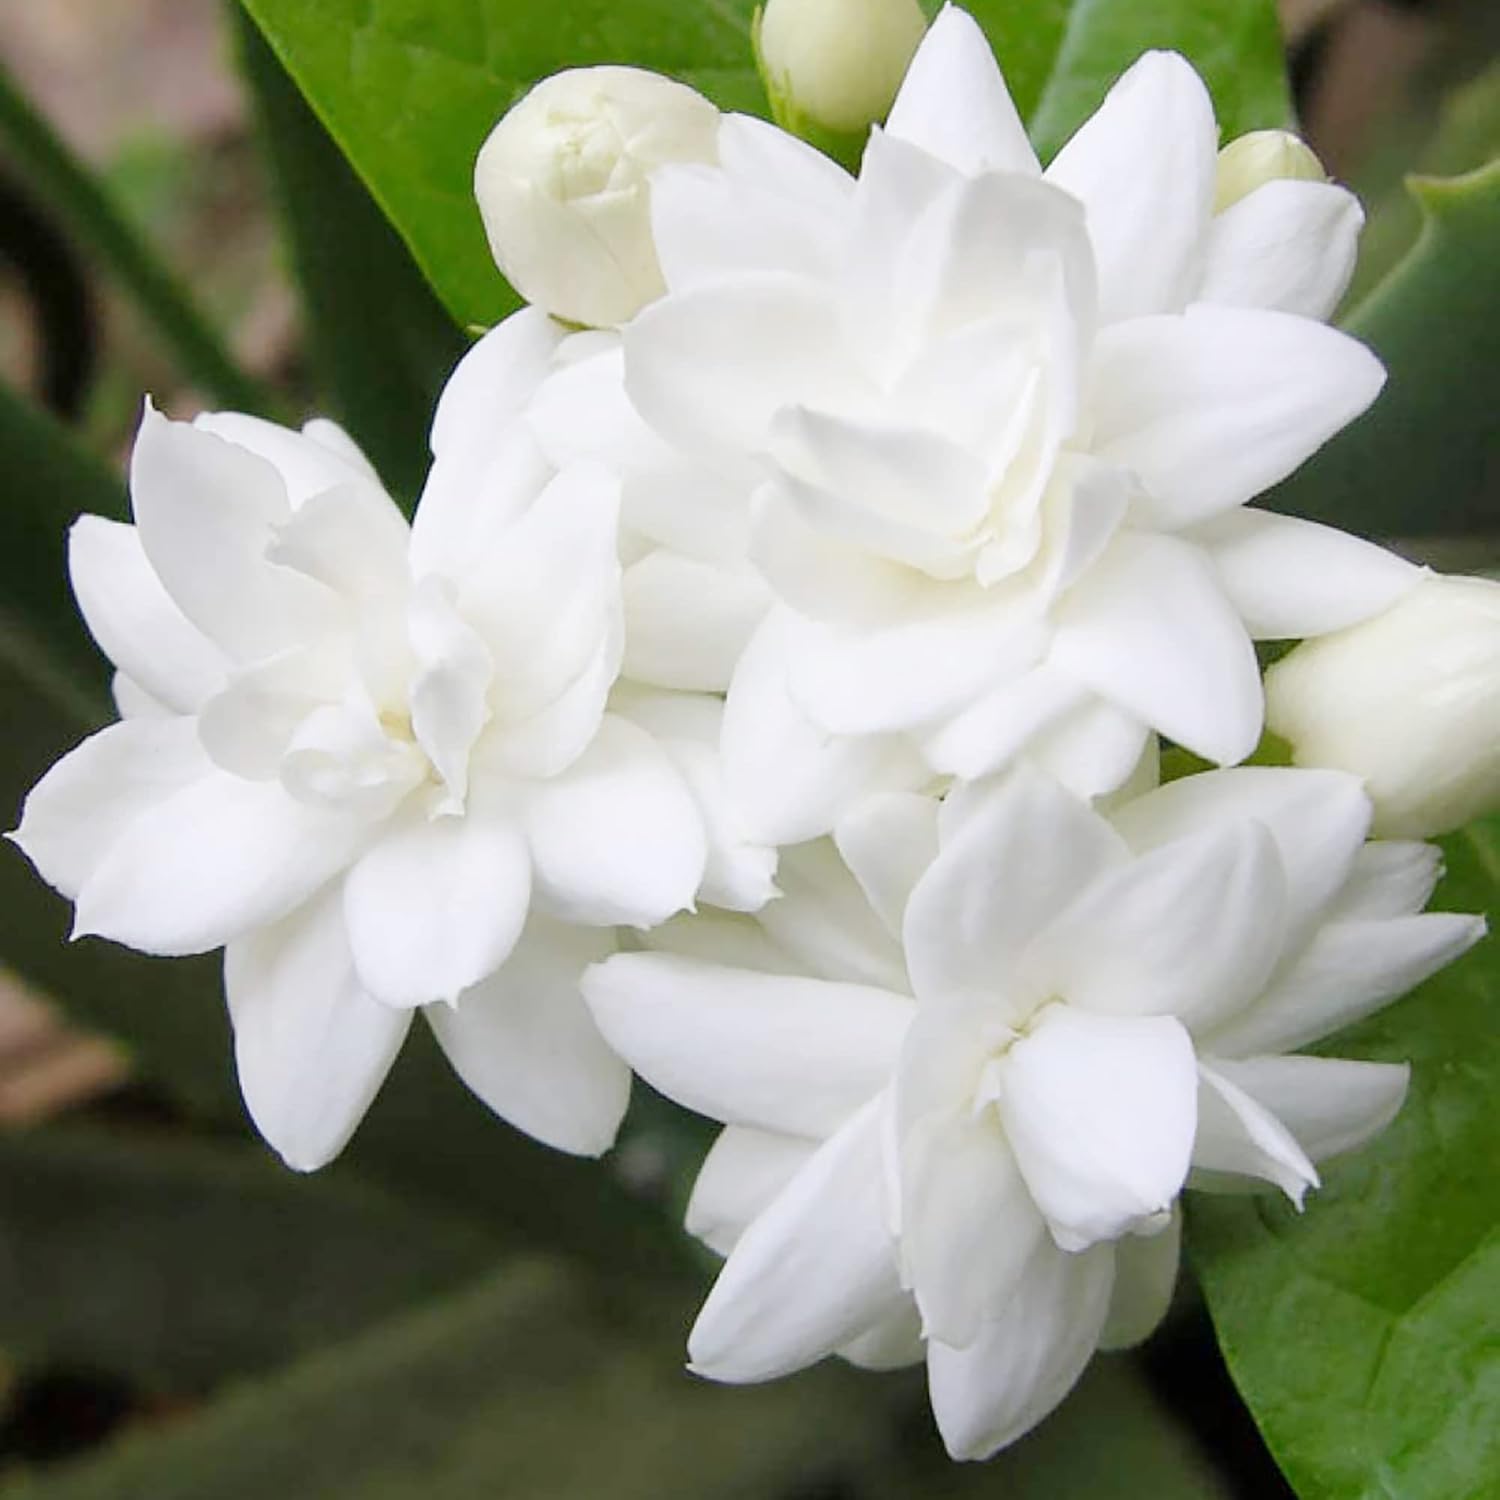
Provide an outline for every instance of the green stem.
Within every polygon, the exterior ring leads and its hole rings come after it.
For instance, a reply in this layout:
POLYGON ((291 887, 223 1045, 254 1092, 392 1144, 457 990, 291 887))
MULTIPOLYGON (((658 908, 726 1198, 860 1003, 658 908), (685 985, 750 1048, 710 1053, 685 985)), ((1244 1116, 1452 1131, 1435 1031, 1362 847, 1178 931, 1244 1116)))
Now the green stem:
POLYGON ((4 69, 0 67, 0 140, 7 144, 28 181, 83 244, 91 245, 175 352, 187 376, 218 401, 241 410, 270 414, 277 405, 272 397, 238 365, 186 291, 124 217, 97 180, 82 165, 19 90, 4 69))

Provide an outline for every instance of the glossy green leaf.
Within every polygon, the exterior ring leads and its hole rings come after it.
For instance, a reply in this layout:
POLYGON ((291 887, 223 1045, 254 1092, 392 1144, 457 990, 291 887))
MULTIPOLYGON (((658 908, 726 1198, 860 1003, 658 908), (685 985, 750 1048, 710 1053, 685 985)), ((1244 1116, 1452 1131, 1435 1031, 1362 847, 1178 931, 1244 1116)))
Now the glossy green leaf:
POLYGON ((428 463, 427 432, 440 387, 467 344, 462 333, 435 296, 393 229, 252 24, 238 13, 242 69, 254 97, 304 307, 307 335, 330 411, 355 437, 394 494, 409 503, 420 489, 428 463))
POLYGON ((132 300, 176 358, 184 374, 220 402, 239 409, 269 413, 275 400, 240 368, 191 295, 117 207, 99 177, 78 161, 0 66, 0 138, 27 182, 44 200, 83 249, 92 253, 132 300))
POLYGON ((409 1207, 365 1185, 297 1177, 244 1148, 198 1145, 147 1136, 135 1139, 73 1131, 0 1134, 0 1342, 13 1362, 72 1363, 132 1378, 158 1389, 185 1392, 278 1365, 481 1275, 493 1261, 493 1246, 482 1234, 409 1207))
MULTIPOLYGON (((493 122, 532 81, 562 68, 604 62, 629 63, 673 74, 699 86, 724 107, 767 112, 754 64, 749 27, 756 0, 568 0, 551 6, 504 0, 453 0, 425 5, 403 0, 329 0, 314 7, 297 0, 244 0, 277 53, 389 216, 460 324, 491 324, 511 303, 491 261, 471 194, 472 161, 493 122)), ((1213 89, 1226 135, 1285 121, 1289 109, 1273 0, 975 0, 971 8, 995 42, 1007 77, 1044 150, 1053 150, 1100 100, 1110 83, 1146 47, 1181 49, 1203 70, 1213 89)))
POLYGON ((1390 275, 1344 320, 1346 329, 1372 346, 1390 371, 1387 386, 1370 411, 1269 497, 1275 508, 1379 535, 1420 538, 1496 530, 1495 485, 1500 475, 1500 448, 1496 442, 1494 372, 1500 365, 1500 163, 1499 158, 1478 171, 1452 179, 1411 179, 1408 186, 1422 213, 1423 227, 1416 244, 1390 275))
POLYGON ((202 1415, 160 1435, 127 1439, 117 1452, 50 1479, 45 1474, 3 1490, 6 1499, 69 1500, 261 1500, 272 1494, 307 1500, 556 1500, 608 1496, 612 1500, 777 1496, 861 1462, 885 1437, 859 1375, 828 1367, 777 1385, 741 1390, 697 1381, 682 1369, 674 1318, 657 1304, 604 1299, 553 1269, 535 1263, 502 1269, 489 1283, 308 1361, 280 1378, 233 1395, 202 1415))
MULTIPOLYGON (((1225 1199, 1193 1194, 1189 1241, 1231 1371, 1283 1468, 1304 1500, 1474 1500, 1492 1495, 1500 1458, 1500 1209, 1493 1176, 1500 1153, 1500 1050, 1495 1041, 1500 1004, 1500 942, 1493 938, 1399 1004, 1327 1045, 1336 1054, 1413 1064, 1412 1094, 1386 1134, 1347 1161, 1331 1163, 1302 1217, 1272 1198, 1225 1199)), ((1435 906, 1500 913, 1500 820, 1446 840, 1450 871, 1435 906)))

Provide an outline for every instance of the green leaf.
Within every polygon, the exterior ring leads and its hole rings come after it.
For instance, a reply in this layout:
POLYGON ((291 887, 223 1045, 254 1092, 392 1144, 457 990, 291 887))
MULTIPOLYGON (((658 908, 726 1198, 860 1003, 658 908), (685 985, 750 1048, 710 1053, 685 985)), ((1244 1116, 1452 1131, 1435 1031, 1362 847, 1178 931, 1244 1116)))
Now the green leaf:
POLYGON ((88 635, 67 588, 67 527, 80 512, 89 511, 119 518, 125 514, 124 486, 105 464, 77 442, 67 428, 0 382, 0 451, 6 455, 9 476, 0 516, 0 616, 14 641, 5 654, 38 683, 44 682, 80 724, 100 723, 108 716, 108 668, 88 635))
POLYGON ((1493 376, 1500 356, 1500 158, 1474 173, 1451 179, 1409 179, 1408 186, 1422 213, 1423 227, 1416 244, 1385 281, 1355 308, 1343 325, 1377 351, 1390 371, 1387 385, 1371 411, 1271 494, 1269 503, 1277 509, 1379 535, 1419 538, 1495 530, 1493 489, 1497 473, 1493 376))
POLYGON ((0 143, 8 148, 27 183, 40 194, 81 245, 95 253, 106 270, 116 278, 179 361, 184 373, 223 403, 243 410, 270 413, 275 401, 239 367, 191 297, 115 205, 96 175, 78 161, 0 66, 0 143))
POLYGON ((397 235, 252 24, 236 9, 242 68, 256 104, 305 309, 305 322, 319 376, 337 415, 371 459, 393 493, 409 502, 418 493, 427 468, 427 431, 440 388, 467 342, 432 292, 397 235))
MULTIPOLYGON (((244 0, 272 46, 381 204, 460 325, 489 325, 512 304, 490 258, 471 191, 472 166, 481 143, 498 117, 535 79, 560 69, 603 62, 627 63, 673 74, 701 88, 724 107, 766 113, 767 103, 756 73, 749 29, 756 0, 574 0, 567 5, 517 5, 514 0, 448 0, 442 4, 329 0, 313 8, 298 0, 244 0)), ((1052 151, 1102 98, 1109 84, 1144 48, 1178 47, 1202 69, 1213 89, 1226 135, 1285 122, 1290 112, 1273 0, 974 0, 972 9, 995 43, 1013 91, 1044 150, 1052 151)))
POLYGON ((489 1283, 430 1310, 400 1319, 262 1385, 231 1396, 198 1418, 159 1435, 127 1439, 119 1450, 69 1472, 4 1487, 5 1500, 145 1500, 259 1500, 282 1493, 303 1500, 474 1500, 559 1500, 608 1495, 613 1500, 774 1496, 857 1463, 884 1442, 884 1425, 860 1375, 829 1367, 760 1389, 727 1388, 694 1379, 681 1368, 680 1308, 601 1297, 550 1267, 524 1264, 503 1269, 489 1283))
MULTIPOLYGON (((1192 1194, 1189 1243, 1231 1371, 1281 1465, 1305 1500, 1476 1500, 1491 1494, 1500 1465, 1500 1381, 1495 1310, 1500 1277, 1500 1207, 1492 1175, 1500 1153, 1500 1057, 1494 1024, 1500 1001, 1500 945, 1492 937, 1458 965, 1431 980, 1406 1000, 1327 1045, 1334 1054, 1413 1063, 1411 1094, 1395 1124, 1372 1145, 1330 1168, 1302 1218, 1272 1198, 1225 1199, 1192 1194)), ((1445 841, 1450 870, 1435 905, 1451 909, 1500 909, 1500 821, 1490 821, 1445 841)))
POLYGON ((362 1184, 302 1178, 277 1169, 256 1152, 153 1138, 126 1139, 77 1132, 0 1135, 0 1268, 0 1343, 13 1361, 76 1362, 179 1393, 278 1365, 481 1275, 494 1256, 486 1237, 399 1202, 362 1184))

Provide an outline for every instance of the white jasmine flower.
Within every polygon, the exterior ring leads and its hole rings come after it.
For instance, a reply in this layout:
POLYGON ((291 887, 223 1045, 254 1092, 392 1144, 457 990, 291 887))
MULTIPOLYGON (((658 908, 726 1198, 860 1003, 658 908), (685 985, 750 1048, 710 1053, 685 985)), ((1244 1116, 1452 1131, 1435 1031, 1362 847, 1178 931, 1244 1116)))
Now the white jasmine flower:
POLYGON ((568 70, 541 81, 501 118, 480 150, 475 169, 475 192, 496 263, 522 296, 557 317, 596 327, 623 322, 663 290, 650 230, 648 173, 662 163, 712 161, 719 111, 695 90, 653 73, 634 68, 606 66, 568 70))
MULTIPOLYGON (((1183 58, 1151 53, 1131 70, 1043 176, 978 26, 949 7, 920 45, 884 131, 874 133, 857 183, 807 146, 763 123, 731 116, 720 123, 716 166, 667 166, 652 175, 653 237, 668 290, 623 329, 623 350, 578 363, 566 401, 554 387, 548 433, 595 433, 581 444, 645 490, 661 455, 642 465, 641 419, 679 465, 655 499, 655 520, 681 532, 742 507, 748 553, 780 601, 736 666, 724 730, 727 773, 758 837, 787 843, 826 831, 852 799, 947 773, 972 778, 997 770, 1023 747, 1084 792, 1100 792, 1125 777, 1153 728, 1219 763, 1239 761, 1259 739, 1263 702, 1251 638, 1313 636, 1377 613, 1409 586, 1413 571, 1389 554, 1333 530, 1246 508, 1373 400, 1384 374, 1367 349, 1316 321, 1341 289, 1358 215, 1347 192, 1326 183, 1270 182, 1215 218, 1216 129, 1206 89, 1183 58), (713 476, 697 506, 683 475, 713 476)), ((735 564, 726 558, 660 606, 680 637, 694 637, 693 610, 735 564)), ((741 622, 763 606, 745 584, 741 622)))
MULTIPOLYGON (((84 516, 71 535, 72 583, 91 631, 118 668, 126 716, 64 757, 30 794, 16 838, 44 876, 76 904, 75 936, 95 933, 155 955, 226 949, 226 980, 242 1089, 259 1129, 294 1167, 315 1168, 339 1151, 380 1085, 418 1006, 468 1086, 517 1126, 560 1148, 594 1154, 608 1147, 627 1099, 628 1073, 598 1037, 576 988, 582 966, 611 950, 610 925, 651 926, 692 902, 706 862, 702 816, 671 755, 637 724, 606 710, 623 648, 614 479, 594 466, 554 471, 514 422, 481 454, 457 404, 446 397, 433 428, 436 465, 411 529, 348 438, 326 421, 296 432, 232 413, 172 423, 148 407, 131 460, 133 526, 84 516)), ((537 314, 513 328, 487 374, 496 417, 523 399, 553 340, 537 314)))
POLYGON ((805 119, 832 132, 858 133, 886 114, 926 27, 926 19, 916 0, 769 0, 760 15, 757 39, 759 59, 778 118, 805 119))
POLYGON ((1448 832, 1500 807, 1500 583, 1486 578, 1427 576, 1389 610, 1354 627, 1298 646, 1266 674, 1267 717, 1272 730, 1290 742, 1298 765, 1335 767, 1362 777, 1375 806, 1375 826, 1384 836, 1423 837, 1448 832))
POLYGON ((755 919, 699 916, 658 930, 657 952, 616 955, 585 976, 585 994, 606 1037, 655 1088, 726 1125, 695 1186, 688 1226, 728 1258, 689 1339, 694 1369, 726 1382, 771 1379, 835 1352, 872 1366, 926 1359, 934 1413, 955 1457, 983 1457, 1021 1435, 1065 1396, 1095 1349, 1139 1341, 1162 1316, 1176 1274, 1179 1194, 1193 1172, 1208 1186, 1269 1181, 1300 1203, 1322 1158, 1357 1147, 1392 1118, 1406 1090, 1406 1067, 1297 1055, 1295 1050, 1375 1010, 1462 952, 1484 929, 1476 917, 1420 913, 1437 875, 1438 851, 1417 843, 1364 844, 1370 808, 1355 779, 1337 773, 1247 767, 1177 780, 1104 816, 1025 764, 986 785, 957 789, 941 808, 914 794, 879 797, 843 821, 837 837, 850 877, 826 841, 787 852, 782 896, 755 919))

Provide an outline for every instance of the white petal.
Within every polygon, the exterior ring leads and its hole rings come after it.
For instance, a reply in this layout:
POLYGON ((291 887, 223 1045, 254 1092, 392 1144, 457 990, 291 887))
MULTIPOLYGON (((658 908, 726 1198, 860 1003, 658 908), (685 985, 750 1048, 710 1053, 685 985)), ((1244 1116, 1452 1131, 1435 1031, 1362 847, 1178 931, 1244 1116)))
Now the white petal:
POLYGON ((938 847, 937 799, 913 793, 891 793, 876 796, 852 809, 840 821, 833 832, 838 851, 872 907, 891 934, 899 939, 906 904, 918 879, 936 856, 938 847))
POLYGON ((86 514, 75 521, 68 538, 68 564, 73 590, 90 633, 111 661, 157 700, 179 713, 190 713, 222 683, 225 660, 219 649, 180 612, 153 571, 134 527, 86 514))
POLYGON ((773 479, 755 489, 750 506, 749 557, 778 597, 800 613, 816 620, 854 624, 877 624, 928 597, 934 585, 922 574, 835 533, 809 519, 802 494, 786 479, 773 479))
POLYGON ((136 820, 211 770, 190 718, 149 716, 114 724, 92 735, 53 765, 24 801, 20 826, 10 835, 49 883, 74 900, 113 846, 136 820))
POLYGON ((1283 479, 1370 405, 1386 379, 1380 360, 1353 338, 1313 321, 1282 313, 1196 304, 1182 316, 1143 317, 1103 330, 1092 353, 1089 403, 1095 455, 1134 470, 1149 493, 1144 512, 1156 525, 1189 525, 1250 500, 1283 479))
POLYGON ((1095 1351, 1108 1312, 1113 1275, 1113 1248, 1101 1245, 1078 1255, 1065 1254, 1046 1241, 1040 1244, 1009 1305, 1000 1316, 986 1324, 972 1344, 959 1350, 935 1341, 928 1345, 928 1379, 932 1409, 949 1454, 956 1459, 984 1459, 1019 1438, 1047 1416, 1073 1387, 1095 1351))
POLYGON ((932 1115, 906 1129, 901 1139, 901 1202, 903 1279, 912 1290, 922 1315, 924 1336, 961 1348, 979 1336, 981 1324, 1002 1315, 1046 1230, 996 1118, 987 1113, 975 1119, 964 1109, 946 1116, 932 1115))
POLYGON ((749 273, 784 272, 812 275, 831 273, 843 223, 836 201, 827 206, 832 213, 781 194, 770 187, 738 180, 727 171, 696 164, 669 164, 652 171, 650 201, 653 238, 664 281, 671 293, 680 293, 710 282, 749 273))
POLYGON ((1395 840, 1369 843, 1357 852, 1347 880, 1328 913, 1333 920, 1366 918, 1371 919, 1405 916, 1420 912, 1428 902, 1442 872, 1442 852, 1437 846, 1420 842, 1395 840))
POLYGON ((742 650, 770 604, 765 584, 751 570, 726 568, 658 548, 626 569, 623 580, 626 631, 623 670, 627 677, 662 687, 713 692, 726 691, 742 650))
POLYGON ((1199 295, 1204 302, 1274 309, 1318 320, 1329 318, 1341 300, 1353 273, 1364 215, 1354 194, 1334 183, 1275 179, 1264 184, 1215 217, 1208 232, 1203 280, 1199 295))
POLYGON ((1022 1174, 1059 1247, 1074 1251, 1117 1236, 1168 1212, 1185 1180, 1195 1127, 1197 1082, 1193 1045, 1183 1026, 1171 1017, 1115 1017, 1090 1014, 1068 1004, 1049 1007, 998 1062, 997 1106, 1022 1174))
POLYGON ((1149 750, 1154 753, 1155 737, 1140 719, 1096 697, 1076 707, 1032 739, 1027 748, 1028 758, 1080 797, 1095 798, 1120 791, 1138 773, 1149 750))
POLYGON ((1095 880, 1040 936, 1025 962, 1041 971, 1046 990, 1094 1012, 1107 1015, 1173 1015, 1194 1031, 1233 1013, 1261 991, 1281 953, 1287 888, 1274 841, 1264 825, 1248 821, 1209 829, 1146 854, 1095 880))
POLYGON ((773 612, 752 638, 740 660, 726 700, 722 745, 728 791, 740 809, 749 835, 773 844, 795 843, 830 831, 845 811, 873 792, 911 789, 924 783, 930 775, 910 745, 896 736, 831 736, 813 724, 792 700, 786 682, 785 616, 773 612))
POLYGON ((406 821, 384 831, 372 849, 352 868, 345 883, 344 910, 356 966, 365 989, 387 1004, 406 1006, 457 1000, 460 993, 489 975, 509 956, 528 913, 531 873, 524 839, 511 821, 477 815, 428 818, 415 809, 406 821))
POLYGON ((954 830, 945 821, 942 851, 914 888, 905 912, 904 933, 908 965, 917 995, 924 1001, 963 996, 995 996, 1031 939, 1082 887, 1123 856, 1123 848, 1103 818, 1040 773, 1022 764, 993 785, 977 789, 954 830))
POLYGON ((632 953, 615 956, 586 974, 582 990, 606 1039, 651 1085, 685 1107, 730 1124, 813 1137, 830 1134, 886 1084, 914 1007, 909 999, 867 986, 738 970, 666 954, 632 953))
POLYGON ((1389 551, 1331 527, 1244 507, 1213 519, 1190 532, 1191 539, 1209 551, 1228 598, 1254 639, 1300 639, 1344 628, 1382 612, 1407 592, 1420 577, 1421 571, 1389 551))
POLYGON ((675 917, 653 929, 642 939, 648 951, 671 954, 714 965, 765 973, 796 975, 802 966, 773 944, 757 920, 735 913, 708 909, 675 917))
POLYGON ((920 1316, 914 1302, 908 1298, 895 1311, 837 1350, 840 1357, 861 1368, 880 1371, 902 1368, 921 1362, 925 1355, 925 1343, 921 1334, 920 1316))
POLYGON ((565 926, 534 918, 501 966, 450 1005, 430 1005, 423 1012, 453 1067, 465 1084, 503 1119, 551 1148, 595 1157, 611 1147, 629 1099, 630 1070, 607 1045, 595 1025, 580 991, 583 970, 613 950, 609 933, 565 926))
POLYGON ((1192 1153, 1193 1167, 1206 1173, 1258 1178, 1280 1187, 1300 1210, 1307 1189, 1319 1186, 1319 1175, 1299 1143, 1276 1117, 1218 1069, 1205 1063, 1201 1064, 1197 1134, 1192 1153))
POLYGON ((1076 708, 1087 705, 1093 695, 1064 676, 1042 665, 997 684, 956 714, 922 733, 924 753, 934 769, 973 781, 1001 769, 1037 737, 1076 708))
POLYGON ((314 578, 353 603, 379 605, 401 597, 408 581, 409 526, 396 505, 374 484, 352 481, 319 492, 302 505, 279 531, 267 555, 272 561, 314 578))
POLYGON ((380 482, 376 471, 350 434, 336 422, 326 417, 312 417, 301 426, 301 435, 337 456, 359 476, 377 486, 380 482))
POLYGON ((895 1311, 901 1299, 892 1244, 886 1227, 881 1152, 880 1098, 862 1108, 817 1151, 741 1237, 698 1316, 689 1339, 689 1356, 693 1370, 715 1380, 737 1383, 771 1379, 815 1362, 895 1311))
POLYGON ((1211 215, 1218 139, 1212 103, 1201 79, 1183 56, 1160 51, 1146 53, 1115 84, 1100 107, 1063 148, 1047 169, 1047 179, 1083 200, 1099 269, 1101 322, 1181 309, 1197 276, 1200 239, 1211 215))
POLYGON ((606 714, 594 742, 563 774, 528 787, 521 813, 534 864, 536 891, 554 915, 586 925, 628 924, 649 928, 690 905, 703 877, 708 849, 703 821, 691 791, 663 749, 643 730, 618 716, 606 714))
POLYGON ((1115 1242, 1115 1272, 1108 1317, 1099 1339, 1100 1350, 1109 1351, 1130 1348, 1143 1342, 1161 1323, 1167 1313, 1177 1281, 1181 1255, 1182 1216, 1180 1206, 1174 1209, 1167 1227, 1148 1235, 1128 1235, 1115 1242))
POLYGON ((1116 809, 1110 816, 1117 831, 1133 849, 1143 852, 1215 827, 1252 820, 1266 827, 1274 838, 1287 885, 1288 944, 1299 943, 1318 922, 1324 910, 1342 888, 1362 850, 1370 822, 1370 803, 1357 778, 1335 771, 1248 766, 1181 777, 1116 809))
POLYGON ((724 171, 739 183, 773 189, 808 210, 813 209, 830 216, 852 195, 854 183, 847 173, 828 156, 800 139, 754 116, 732 113, 722 118, 718 138, 719 161, 724 171))
MULTIPOLYGON (((864 534, 848 538, 875 547, 886 533, 898 542, 903 531, 917 540, 953 539, 971 530, 984 518, 990 505, 984 466, 964 448, 920 428, 836 416, 790 405, 777 413, 771 427, 772 455, 784 471, 811 486, 851 501, 855 519, 865 519, 864 534)), ((920 565, 916 556, 903 559, 920 565)))
POLYGON ((1047 632, 1029 612, 998 609, 979 600, 974 606, 954 608, 883 627, 831 625, 794 616, 786 625, 788 688, 805 713, 830 734, 870 734, 908 729, 963 708, 989 686, 1033 667, 1046 648, 1047 632))
POLYGON ((1459 914, 1431 913, 1383 920, 1342 921, 1323 927, 1255 1004, 1205 1039, 1204 1048, 1224 1057, 1283 1052, 1299 1048, 1354 1023, 1408 992, 1475 944, 1486 933, 1484 918, 1459 914))
POLYGON ((703 694, 653 691, 622 685, 611 699, 613 710, 654 735, 682 775, 694 797, 703 821, 708 846, 707 861, 699 897, 708 904, 734 911, 757 911, 776 894, 775 876, 777 861, 775 848, 748 837, 739 810, 727 792, 718 745, 723 715, 722 701, 703 694))
POLYGON ((545 373, 567 330, 538 309, 530 306, 510 316, 483 336, 457 365, 445 385, 432 420, 431 445, 434 454, 470 444, 478 437, 491 435, 498 424, 521 407, 545 373))
POLYGON ((758 912, 759 923, 777 947, 797 960, 801 971, 832 980, 848 980, 902 993, 909 989, 899 941, 881 921, 830 840, 819 840, 782 850, 777 880, 783 894, 758 912))
MULTIPOLYGON (((368 486, 372 476, 368 461, 355 449, 353 457, 339 445, 319 440, 317 436, 250 415, 236 412, 203 412, 193 419, 192 426, 197 432, 210 434, 264 460, 278 472, 294 512, 310 498, 326 490, 345 485, 368 486)), ((352 439, 344 435, 345 444, 353 448, 352 439)))
POLYGON ((1127 531, 1119 534, 1101 559, 1064 601, 1048 660, 1051 666, 1198 754, 1221 763, 1234 763, 1252 752, 1261 735, 1263 706, 1259 669, 1251 642, 1202 551, 1174 538, 1127 531))
POLYGON ((761 274, 698 287, 648 305, 625 329, 626 387, 632 401, 656 431, 688 452, 740 461, 763 448, 770 419, 780 407, 818 399, 836 377, 839 333, 834 306, 822 287, 812 280, 785 275, 761 274))
POLYGON ((297 803, 275 782, 253 782, 214 769, 135 817, 113 842, 78 894, 74 936, 100 935, 147 953, 175 956, 208 951, 288 914, 355 857, 367 834, 359 821, 297 803))
POLYGON ((470 561, 462 577, 456 613, 483 637, 494 663, 494 705, 499 722, 521 721, 555 700, 596 659, 601 646, 619 634, 621 613, 617 551, 619 480, 596 464, 577 464, 555 477, 516 520, 470 561))
POLYGON ((720 1132, 699 1170, 686 1211, 684 1228, 722 1256, 728 1256, 749 1224, 763 1212, 818 1148, 815 1141, 741 1126, 727 1126, 720 1132))
POLYGON ((1292 1055, 1248 1058, 1238 1061, 1213 1059, 1215 1073, 1237 1086, 1278 1119, 1292 1134, 1310 1159, 1317 1162, 1356 1149, 1382 1131, 1395 1117, 1405 1098, 1411 1070, 1407 1065, 1292 1055))
POLYGON ((439 452, 426 479, 411 531, 410 564, 414 578, 436 572, 459 578, 476 559, 484 557, 497 538, 522 513, 563 463, 552 464, 528 425, 518 420, 477 429, 466 445, 439 452))
POLYGON ((408 630, 415 667, 409 691, 412 733, 448 792, 440 808, 447 813, 461 813, 468 791, 470 754, 490 717, 488 696, 493 676, 493 661, 483 638, 457 613, 454 586, 446 579, 431 575, 413 589, 408 608, 408 630))
POLYGON ((286 919, 231 942, 225 952, 225 979, 240 1087, 256 1128, 291 1167, 308 1172, 322 1166, 339 1153, 367 1110, 397 1055, 410 1023, 410 1014, 379 1004, 358 985, 344 932, 336 885, 286 919))
POLYGON ((947 5, 928 30, 911 63, 885 126, 888 134, 919 147, 969 175, 995 171, 1037 173, 1038 164, 987 39, 975 20, 965 11, 947 5))
POLYGON ((336 618, 337 602, 331 591, 302 574, 270 562, 266 556, 275 539, 275 528, 291 517, 286 489, 278 470, 252 452, 191 425, 168 421, 148 405, 132 454, 130 486, 138 533, 150 564, 178 608, 200 631, 232 655, 243 658, 270 654, 304 640, 336 618))

